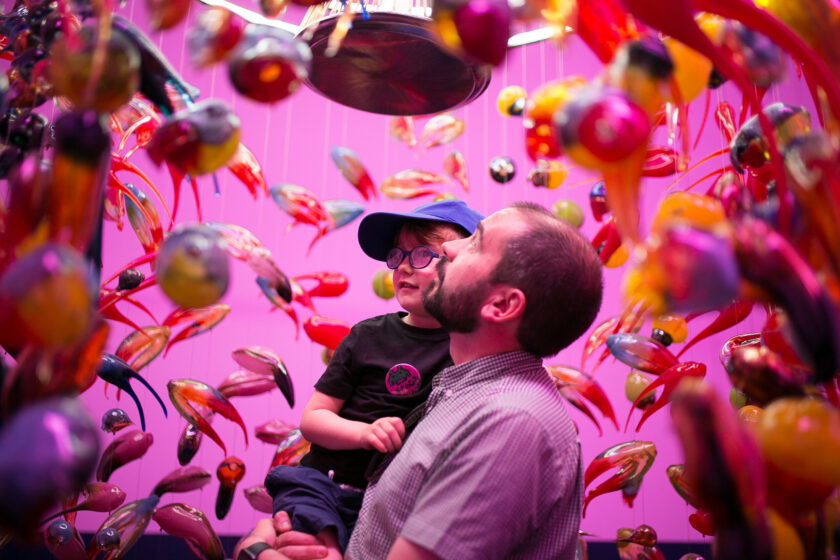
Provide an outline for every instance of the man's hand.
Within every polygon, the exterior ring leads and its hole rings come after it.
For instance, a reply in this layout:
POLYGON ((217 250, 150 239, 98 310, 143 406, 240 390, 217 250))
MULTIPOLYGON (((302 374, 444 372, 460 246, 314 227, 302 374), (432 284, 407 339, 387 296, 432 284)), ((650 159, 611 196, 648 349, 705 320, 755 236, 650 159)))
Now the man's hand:
MULTIPOLYGON (((283 516, 279 522, 270 518, 260 519, 253 530, 247 535, 242 538, 236 545, 233 552, 233 558, 237 559, 241 550, 257 542, 263 542, 273 547, 275 546, 277 536, 276 527, 285 527, 286 531, 290 530, 290 526, 287 514, 283 513, 283 516)), ((259 554, 259 560, 282 560, 286 558, 274 550, 266 550, 259 554)))
POLYGON ((362 432, 360 436, 360 444, 363 449, 374 450, 384 453, 396 451, 400 449, 405 433, 405 429, 402 419, 395 417, 384 417, 376 420, 367 426, 362 432))
POLYGON ((324 530, 316 536, 291 530, 290 522, 286 513, 281 511, 274 515, 273 523, 277 534, 274 546, 282 554, 282 558, 287 558, 291 560, 311 560, 325 558, 329 560, 342 560, 342 555, 335 538, 331 531, 324 530))

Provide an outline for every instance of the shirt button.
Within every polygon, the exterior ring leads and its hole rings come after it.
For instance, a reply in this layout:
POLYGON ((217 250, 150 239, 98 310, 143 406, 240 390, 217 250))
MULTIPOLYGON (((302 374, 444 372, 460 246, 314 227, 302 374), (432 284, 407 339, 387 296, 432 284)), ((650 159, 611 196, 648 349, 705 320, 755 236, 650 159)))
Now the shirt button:
POLYGON ((448 398, 452 396, 453 394, 452 390, 447 390, 444 392, 444 396, 448 398))

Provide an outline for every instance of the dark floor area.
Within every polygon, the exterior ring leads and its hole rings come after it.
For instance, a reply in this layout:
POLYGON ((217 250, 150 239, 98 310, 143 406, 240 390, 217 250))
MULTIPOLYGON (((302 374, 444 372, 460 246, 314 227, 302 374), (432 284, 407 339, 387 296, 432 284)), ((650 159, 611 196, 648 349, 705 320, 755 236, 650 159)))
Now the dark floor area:
MULTIPOLYGON (((151 560, 190 559, 195 558, 181 539, 165 535, 150 534, 143 536, 124 558, 128 560, 151 560)), ((708 560, 712 558, 709 543, 661 543, 659 547, 667 560, 679 560, 684 554, 692 552, 699 554, 708 560)), ((52 560, 55 558, 43 547, 28 548, 12 543, 0 550, 0 560, 52 560)), ((588 548, 589 560, 615 560, 619 558, 614 542, 590 542, 588 548)), ((221 537, 224 549, 229 557, 238 538, 234 537, 221 537)), ((89 542, 91 534, 82 534, 84 541, 89 542)))

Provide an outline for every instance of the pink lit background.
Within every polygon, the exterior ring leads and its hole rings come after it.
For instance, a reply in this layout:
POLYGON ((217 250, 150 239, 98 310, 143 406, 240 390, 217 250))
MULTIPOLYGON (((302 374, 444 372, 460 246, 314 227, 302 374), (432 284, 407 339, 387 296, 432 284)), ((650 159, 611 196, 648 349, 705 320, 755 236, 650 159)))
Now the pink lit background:
MULTIPOLYGON (((323 199, 345 199, 362 202, 362 197, 338 172, 328 154, 332 146, 345 146, 356 152, 377 184, 401 169, 416 168, 442 173, 442 158, 451 150, 460 150, 467 159, 470 193, 454 183, 441 186, 486 215, 516 200, 530 200, 549 207, 560 198, 577 202, 586 216, 581 232, 590 239, 601 226, 591 216, 587 195, 597 176, 586 170, 573 168, 565 185, 554 191, 534 187, 525 179, 533 165, 525 154, 522 120, 502 117, 496 110, 496 95, 506 85, 522 85, 529 93, 550 80, 573 75, 593 78, 603 66, 578 39, 571 37, 563 49, 546 42, 508 51, 507 60, 494 71, 488 90, 473 103, 452 113, 467 123, 465 133, 453 143, 421 153, 391 139, 387 131, 389 117, 365 113, 336 104, 305 88, 273 107, 252 102, 234 93, 223 65, 200 71, 191 67, 184 37, 190 23, 162 33, 149 33, 143 3, 131 2, 121 12, 148 34, 187 81, 200 89, 202 97, 226 100, 242 120, 242 139, 260 161, 269 185, 289 183, 305 186, 323 199), (518 167, 515 179, 504 186, 491 181, 487 171, 491 158, 509 155, 518 167)), ((290 409, 279 391, 232 400, 248 427, 249 446, 237 425, 217 416, 213 424, 232 454, 244 460, 247 471, 236 492, 231 512, 221 521, 215 519, 216 467, 225 458, 221 449, 206 437, 193 463, 213 474, 213 481, 200 491, 166 495, 161 502, 183 502, 205 511, 219 535, 240 535, 264 515, 251 509, 241 490, 261 484, 276 449, 255 438, 253 427, 275 417, 296 425, 314 383, 322 372, 321 348, 302 333, 297 338, 292 321, 268 302, 256 286, 254 273, 243 263, 231 259, 231 285, 222 302, 232 306, 229 315, 211 331, 179 344, 140 372, 168 404, 169 418, 164 418, 158 404, 141 385, 134 383, 155 441, 143 459, 116 470, 109 481, 126 490, 129 501, 147 496, 160 478, 179 466, 176 457, 177 439, 185 424, 166 396, 166 382, 173 378, 193 378, 215 386, 238 368, 230 352, 252 344, 271 348, 283 359, 295 384, 296 406, 290 409)), ((293 220, 261 193, 256 199, 224 168, 217 173, 221 193, 215 196, 211 177, 199 179, 204 220, 238 224, 251 230, 273 253, 278 264, 289 277, 317 271, 340 271, 350 278, 349 290, 337 299, 318 298, 314 302, 320 314, 353 323, 367 317, 397 310, 397 302, 376 297, 371 288, 372 275, 384 265, 365 257, 356 243, 357 220, 318 241, 308 256, 305 251, 316 230, 307 224, 288 229, 293 220)), ((597 540, 614 539, 616 529, 647 523, 655 528, 661 541, 698 541, 703 539, 686 521, 692 510, 672 489, 664 471, 668 465, 683 462, 666 407, 649 419, 638 434, 631 432, 641 414, 635 411, 628 434, 617 430, 602 417, 603 437, 586 417, 573 409, 571 414, 580 429, 585 464, 611 445, 636 438, 655 442, 659 453, 632 508, 624 505, 618 492, 595 498, 581 526, 597 540)), ((737 332, 756 332, 764 316, 759 312, 729 333, 723 333, 693 348, 684 358, 708 364, 708 380, 725 396, 730 388, 717 356, 722 342, 737 332)), ((105 224, 104 277, 143 252, 128 224, 121 232, 110 221, 105 224)), ((624 396, 624 382, 629 368, 610 358, 599 367, 594 378, 605 388, 622 428, 631 405, 624 396)), ((113 386, 103 395, 103 383, 99 381, 81 397, 96 423, 106 410, 120 406, 139 424, 135 404, 125 395, 117 402, 113 386)), ((605 301, 597 322, 619 313, 623 306, 619 290, 623 268, 605 270, 605 301)), ((780 100, 811 107, 806 88, 789 64, 790 82, 767 93, 766 103, 780 100)), ((646 180, 641 208, 643 224, 649 221, 672 179, 646 180)), ((710 116, 691 162, 726 146, 710 116)), ((365 204, 365 211, 407 211, 432 197, 402 201, 380 197, 365 204)), ((141 153, 133 160, 154 179, 171 209, 171 181, 141 153)), ((139 296, 160 321, 174 308, 156 287, 139 296)), ((194 223, 198 217, 189 188, 183 188, 177 223, 194 223)), ((579 366, 583 342, 579 342, 546 363, 579 366)), ((726 163, 725 154, 700 166, 698 173, 678 181, 674 188, 685 188, 696 178, 726 163)), ((76 520, 80 531, 96 531, 105 515, 82 511, 76 520)), ((737 110, 741 99, 730 85, 711 92, 711 107, 726 98, 737 110)), ((699 130, 704 94, 690 105, 692 141, 699 130)), ((116 324, 109 335, 108 350, 113 351, 129 330, 116 324)), ((712 318, 711 314, 689 323, 689 337, 699 332, 712 318)), ((149 319, 123 303, 121 309, 144 327, 149 319)), ((283 18, 297 24, 304 12, 295 9, 283 18)), ((311 312, 294 303, 302 321, 311 312)), ((193 2, 190 22, 204 6, 193 2)), ((113 436, 102 433, 103 448, 113 436)), ((705 193, 708 181, 694 189, 705 193)), ((163 208, 157 207, 163 221, 167 222, 163 208)), ((148 533, 160 530, 151 522, 148 533)), ((416 134, 425 120, 417 119, 416 134)))

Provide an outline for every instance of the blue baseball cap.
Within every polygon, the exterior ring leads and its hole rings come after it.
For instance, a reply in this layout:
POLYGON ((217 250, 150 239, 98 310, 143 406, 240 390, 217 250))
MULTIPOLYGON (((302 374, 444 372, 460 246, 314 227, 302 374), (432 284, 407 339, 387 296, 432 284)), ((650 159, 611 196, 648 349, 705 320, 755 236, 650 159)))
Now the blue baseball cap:
POLYGON ((402 225, 408 220, 422 220, 452 224, 460 226, 472 235, 478 223, 484 216, 468 207, 462 200, 443 200, 422 205, 407 213, 376 212, 366 215, 360 223, 358 231, 358 238, 360 246, 367 255, 376 260, 385 261, 388 253, 393 247, 393 242, 402 225))

